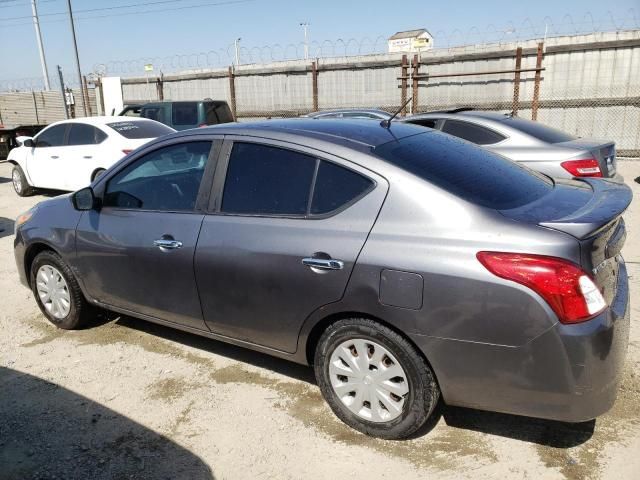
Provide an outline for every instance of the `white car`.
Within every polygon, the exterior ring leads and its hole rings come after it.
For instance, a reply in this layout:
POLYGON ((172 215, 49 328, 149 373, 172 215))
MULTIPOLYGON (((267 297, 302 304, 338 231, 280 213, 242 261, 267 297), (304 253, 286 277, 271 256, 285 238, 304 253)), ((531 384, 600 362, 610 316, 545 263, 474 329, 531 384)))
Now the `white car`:
POLYGON ((175 132, 172 128, 153 120, 133 117, 106 116, 102 117, 89 117, 53 123, 33 137, 17 137, 20 146, 11 150, 6 160, 14 165, 12 176, 14 189, 19 196, 28 196, 37 188, 74 191, 89 185, 96 177, 131 151, 158 137, 175 132))

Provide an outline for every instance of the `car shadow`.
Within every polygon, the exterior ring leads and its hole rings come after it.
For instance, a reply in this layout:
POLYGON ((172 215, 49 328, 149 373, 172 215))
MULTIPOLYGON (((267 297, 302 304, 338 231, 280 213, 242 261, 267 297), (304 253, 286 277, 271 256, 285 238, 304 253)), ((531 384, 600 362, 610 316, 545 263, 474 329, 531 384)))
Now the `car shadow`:
POLYGON ((14 220, 4 217, 0 217, 0 238, 8 236, 12 236, 14 233, 14 220))
POLYGON ((209 466, 199 457, 171 440, 96 402, 48 381, 8 368, 0 367, 0 477, 6 480, 34 478, 97 479, 128 478, 168 478, 213 479, 214 475, 209 466))
MULTIPOLYGON (((409 438, 418 438, 427 435, 442 419, 448 427, 464 429, 556 448, 568 448, 577 446, 589 440, 594 433, 595 421, 574 424, 493 412, 448 406, 441 401, 428 421, 409 438)), ((311 385, 317 386, 312 368, 244 348, 130 317, 123 316, 117 319, 118 324, 194 348, 266 369, 311 385)))
POLYGON ((0 184, 8 183, 12 182, 12 179, 10 178, 0 176, 0 184))

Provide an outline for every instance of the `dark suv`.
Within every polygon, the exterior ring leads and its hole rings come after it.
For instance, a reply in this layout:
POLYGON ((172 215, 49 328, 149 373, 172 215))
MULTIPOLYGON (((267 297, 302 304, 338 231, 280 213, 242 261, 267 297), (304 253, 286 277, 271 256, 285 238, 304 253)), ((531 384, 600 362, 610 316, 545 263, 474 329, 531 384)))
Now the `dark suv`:
POLYGON ((167 125, 177 130, 183 130, 225 123, 229 123, 234 121, 233 115, 229 106, 226 101, 217 101, 209 99, 199 101, 168 101, 147 103, 142 105, 134 105, 126 108, 120 115, 131 115, 138 116, 158 121, 167 125))
POLYGON ((393 123, 387 128, 374 121, 300 119, 239 124, 191 130, 162 137, 131 153, 82 191, 45 201, 16 220, 15 255, 22 282, 31 289, 45 317, 61 328, 78 328, 100 307, 314 366, 318 385, 336 415, 353 428, 383 438, 404 438, 425 424, 441 396, 449 404, 576 422, 591 419, 607 411, 614 402, 628 342, 629 294, 625 265, 620 253, 626 235, 621 215, 632 199, 629 187, 600 179, 554 180, 450 135, 417 126, 393 123))

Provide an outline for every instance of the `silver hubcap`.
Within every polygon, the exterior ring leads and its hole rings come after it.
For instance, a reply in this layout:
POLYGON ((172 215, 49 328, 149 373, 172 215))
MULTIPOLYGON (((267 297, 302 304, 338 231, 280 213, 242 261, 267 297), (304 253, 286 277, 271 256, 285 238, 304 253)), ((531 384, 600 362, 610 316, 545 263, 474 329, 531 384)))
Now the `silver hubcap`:
POLYGON ((406 396, 409 391, 408 379, 405 372, 395 357, 383 346, 369 340, 361 339, 352 339, 342 343, 335 349, 330 358, 329 373, 332 387, 335 393, 344 405, 352 412, 363 419, 373 422, 387 422, 396 418, 401 415, 406 396))
POLYGON ((12 178, 14 187, 16 191, 17 192, 21 192, 22 188, 22 185, 20 175, 18 171, 14 170, 12 174, 12 178))
POLYGON ((62 319, 68 315, 70 310, 70 296, 68 287, 66 281, 59 271, 55 267, 48 265, 44 265, 39 268, 36 278, 36 286, 39 297, 46 310, 55 318, 62 319))

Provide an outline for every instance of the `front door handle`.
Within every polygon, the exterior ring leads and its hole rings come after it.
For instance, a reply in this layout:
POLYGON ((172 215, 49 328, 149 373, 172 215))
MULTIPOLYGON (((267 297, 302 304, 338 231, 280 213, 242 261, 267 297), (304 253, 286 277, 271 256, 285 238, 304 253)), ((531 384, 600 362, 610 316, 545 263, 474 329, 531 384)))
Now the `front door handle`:
POLYGON ((53 155, 49 158, 53 159, 57 159, 60 157, 56 155, 53 155))
POLYGON ((178 249, 182 247, 183 246, 182 242, 176 240, 166 239, 156 239, 158 240, 154 240, 154 246, 156 246, 160 248, 161 249, 178 249))
POLYGON ((302 263, 306 266, 322 270, 341 270, 344 266, 344 262, 340 260, 330 259, 314 258, 310 257, 308 258, 303 258, 302 263))
POLYGON ((85 159, 89 159, 94 158, 90 155, 86 155, 82 157, 85 159))

